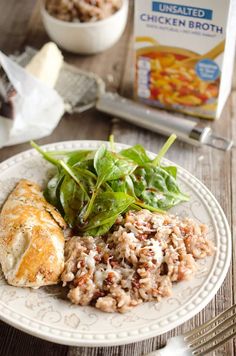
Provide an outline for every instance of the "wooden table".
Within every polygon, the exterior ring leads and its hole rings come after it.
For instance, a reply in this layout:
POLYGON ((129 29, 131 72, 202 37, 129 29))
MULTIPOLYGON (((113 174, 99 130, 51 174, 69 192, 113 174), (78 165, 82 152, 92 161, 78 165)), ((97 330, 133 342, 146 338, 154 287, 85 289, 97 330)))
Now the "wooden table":
MULTIPOLYGON (((2 322, 0 324, 0 355, 7 356, 49 355, 88 356, 107 356, 118 355, 139 356, 164 345, 167 338, 195 327, 232 305, 235 298, 236 280, 235 248, 233 254, 233 262, 224 283, 213 300, 207 306, 204 310, 186 323, 166 334, 143 342, 119 347, 94 348, 70 347, 50 343, 28 335, 13 328, 2 322)), ((235 182, 236 170, 236 155, 235 150, 226 153, 206 147, 196 148, 178 141, 168 154, 168 158, 190 171, 203 182, 212 192, 216 196, 224 211, 232 228, 232 235, 234 235, 236 226, 236 186, 235 182)), ((65 140, 95 139, 106 140, 112 132, 116 141, 131 144, 140 143, 152 151, 158 151, 165 139, 161 136, 92 110, 83 114, 65 115, 56 129, 51 136, 39 141, 40 144, 65 140)), ((48 39, 41 22, 38 2, 31 0, 18 1, 14 0, 0 0, 0 49, 9 54, 23 50, 26 44, 39 49, 48 39)), ((109 89, 127 96, 132 96, 131 81, 130 77, 132 57, 132 21, 133 1, 130 1, 130 16, 127 28, 121 40, 112 48, 105 53, 86 57, 64 53, 67 62, 86 70, 92 70, 105 80, 109 89)), ((236 91, 234 91, 228 101, 221 119, 213 125, 216 132, 236 140, 236 127, 235 123, 236 109, 236 91)), ((0 149, 0 161, 29 148, 28 143, 0 149)), ((215 354, 223 356, 236 355, 235 343, 231 340, 215 354)))

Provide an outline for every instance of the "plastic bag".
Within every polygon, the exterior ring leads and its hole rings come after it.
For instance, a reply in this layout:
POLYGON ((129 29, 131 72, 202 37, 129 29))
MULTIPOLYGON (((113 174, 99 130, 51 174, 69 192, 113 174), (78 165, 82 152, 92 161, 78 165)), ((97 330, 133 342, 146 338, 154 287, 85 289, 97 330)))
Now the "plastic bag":
POLYGON ((13 117, 11 118, 0 116, 0 147, 14 145, 34 139, 38 139, 50 135, 59 122, 64 112, 64 104, 63 100, 55 90, 47 86, 29 74, 21 67, 5 55, 0 50, 0 64, 14 89, 14 92, 10 99, 13 106, 13 117))

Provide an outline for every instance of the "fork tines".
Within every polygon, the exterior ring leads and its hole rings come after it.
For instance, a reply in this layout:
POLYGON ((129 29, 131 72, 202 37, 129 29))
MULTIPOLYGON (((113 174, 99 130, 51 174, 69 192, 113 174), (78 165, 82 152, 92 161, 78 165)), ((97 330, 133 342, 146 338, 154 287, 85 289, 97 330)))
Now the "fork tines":
POLYGON ((184 339, 186 343, 191 350, 193 355, 199 356, 204 355, 214 350, 236 335, 236 304, 231 307, 209 321, 189 332, 184 334, 184 339))

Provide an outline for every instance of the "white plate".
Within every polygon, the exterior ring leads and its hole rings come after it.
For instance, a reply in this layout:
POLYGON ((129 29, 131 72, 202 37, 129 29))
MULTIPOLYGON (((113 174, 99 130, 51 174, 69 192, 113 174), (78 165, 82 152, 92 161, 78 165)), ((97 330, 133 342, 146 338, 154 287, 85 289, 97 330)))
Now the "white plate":
MULTIPOLYGON (((225 278, 230 263, 231 253, 231 240, 229 227, 224 214, 216 200, 206 187, 193 176, 183 169, 179 168, 179 181, 183 191, 188 192, 191 197, 190 201, 172 210, 182 216, 188 216, 208 225, 209 229, 209 239, 213 240, 218 250, 214 256, 198 262, 199 268, 193 280, 186 282, 181 282, 174 285, 172 297, 163 299, 160 303, 146 303, 125 314, 112 314, 104 313, 91 307, 84 307, 72 305, 69 301, 62 297, 60 287, 47 287, 36 290, 25 288, 18 288, 7 285, 4 278, 0 275, 0 318, 15 327, 33 335, 44 339, 62 344, 84 346, 106 346, 126 344, 156 336, 174 328, 193 316, 206 306, 216 293, 225 278)), ((44 185, 52 171, 51 165, 44 161, 35 150, 30 150, 15 156, 0 164, 0 206, 20 178, 27 178, 44 185)), ((45 148, 52 150, 95 149, 102 143, 97 141, 70 141, 45 146, 45 148)), ((127 146, 120 144, 116 144, 117 151, 127 146)))

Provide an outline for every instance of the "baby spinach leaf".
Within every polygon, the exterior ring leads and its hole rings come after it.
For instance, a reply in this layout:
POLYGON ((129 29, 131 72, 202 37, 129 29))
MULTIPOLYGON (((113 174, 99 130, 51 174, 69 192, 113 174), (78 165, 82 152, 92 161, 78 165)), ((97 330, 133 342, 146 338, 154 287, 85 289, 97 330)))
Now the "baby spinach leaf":
POLYGON ((161 168, 166 171, 172 176, 176 179, 177 177, 177 167, 173 166, 162 166, 161 168))
POLYGON ((77 171, 72 167, 71 167, 67 164, 64 162, 60 160, 60 164, 64 169, 71 177, 77 184, 83 192, 87 195, 87 196, 89 200, 89 196, 81 180, 81 177, 79 173, 78 175, 78 171, 77 171))
POLYGON ((90 150, 83 150, 79 151, 75 151, 74 153, 71 153, 67 162, 70 166, 78 165, 78 163, 80 163, 85 160, 92 151, 90 150))
POLYGON ((103 144, 96 153, 94 159, 94 166, 96 170, 98 176, 98 180, 103 182, 118 179, 127 175, 131 174, 137 166, 134 162, 121 156, 114 152, 109 152, 103 144))
POLYGON ((109 182, 109 186, 111 187, 112 191, 117 192, 122 192, 127 193, 127 194, 136 198, 133 182, 129 175, 126 176, 119 179, 115 180, 109 182))
POLYGON ((64 211, 64 218, 65 220, 71 228, 74 227, 76 221, 78 221, 78 217, 79 217, 82 210, 88 201, 87 196, 81 189, 75 181, 68 175, 66 175, 61 186, 60 193, 60 201, 64 211))
POLYGON ((176 180, 167 170, 160 167, 154 167, 151 163, 142 168, 137 169, 132 176, 134 187, 135 192, 139 200, 152 207, 157 208, 164 210, 169 209, 179 203, 188 200, 188 196, 182 193, 179 188, 177 184, 176 180))
POLYGON ((109 219, 107 223, 94 228, 89 229, 84 232, 84 235, 87 236, 101 236, 107 233, 111 228, 114 224, 117 218, 118 217, 111 217, 113 218, 109 219))
POLYGON ((64 177, 64 172, 62 171, 58 171, 49 181, 45 190, 44 191, 44 196, 47 201, 57 208, 60 212, 62 211, 60 201, 60 187, 63 181, 64 177))
POLYGON ((48 154, 52 157, 57 160, 62 160, 66 162, 71 165, 72 165, 75 163, 77 163, 84 159, 93 151, 89 150, 78 150, 76 151, 47 151, 47 155, 48 154))
POLYGON ((135 193, 134 186, 133 182, 130 176, 131 175, 127 175, 125 178, 126 190, 125 192, 130 195, 136 198, 137 198, 135 193))
POLYGON ((149 162, 151 162, 151 160, 148 156, 144 147, 138 144, 132 147, 121 151, 120 153, 121 155, 130 159, 136 163, 140 166, 141 166, 149 162))
POLYGON ((94 167, 98 175, 99 175, 100 169, 99 163, 101 159, 102 160, 105 157, 107 150, 105 145, 101 145, 97 150, 95 153, 94 158, 94 167))
POLYGON ((94 167, 96 171, 98 176, 96 185, 84 216, 84 219, 87 220, 89 216, 96 197, 99 191, 100 186, 105 182, 115 180, 128 175, 133 172, 136 166, 132 161, 125 159, 121 156, 113 152, 109 152, 103 144, 96 152, 94 158, 94 167))
POLYGON ((131 174, 131 178, 133 182, 134 190, 136 196, 139 197, 146 188, 147 187, 146 174, 146 169, 143 167, 139 167, 133 172, 135 173, 131 174))
POLYGON ((82 227, 82 230, 85 231, 96 228, 102 225, 110 223, 111 219, 115 219, 118 215, 125 211, 130 205, 134 203, 135 199, 127 194, 120 192, 102 192, 104 193, 99 193, 94 202, 92 211, 91 212, 89 222, 82 227))
POLYGON ((84 177, 87 177, 89 179, 93 179, 95 181, 97 180, 97 176, 92 172, 86 169, 79 167, 81 166, 74 165, 73 167, 73 171, 78 173, 79 174, 84 177))
POLYGON ((80 162, 73 164, 73 167, 79 167, 79 168, 87 170, 95 174, 96 174, 96 172, 94 168, 94 166, 93 159, 91 159, 88 157, 90 156, 86 157, 86 159, 80 161, 80 162))
POLYGON ((109 182, 109 186, 111 187, 112 191, 117 192, 122 192, 127 193, 127 188, 125 178, 119 178, 121 179, 114 180, 109 182))
MULTIPOLYGON (((65 213, 65 220, 73 226, 83 223, 83 216, 85 212, 88 202, 96 184, 96 176, 91 172, 76 166, 73 167, 70 167, 70 175, 68 175, 66 180, 63 184, 61 188, 61 202, 63 206, 65 213), (69 181, 69 176, 70 178, 71 181, 69 181)), ((107 188, 105 185, 105 189, 107 188)))

